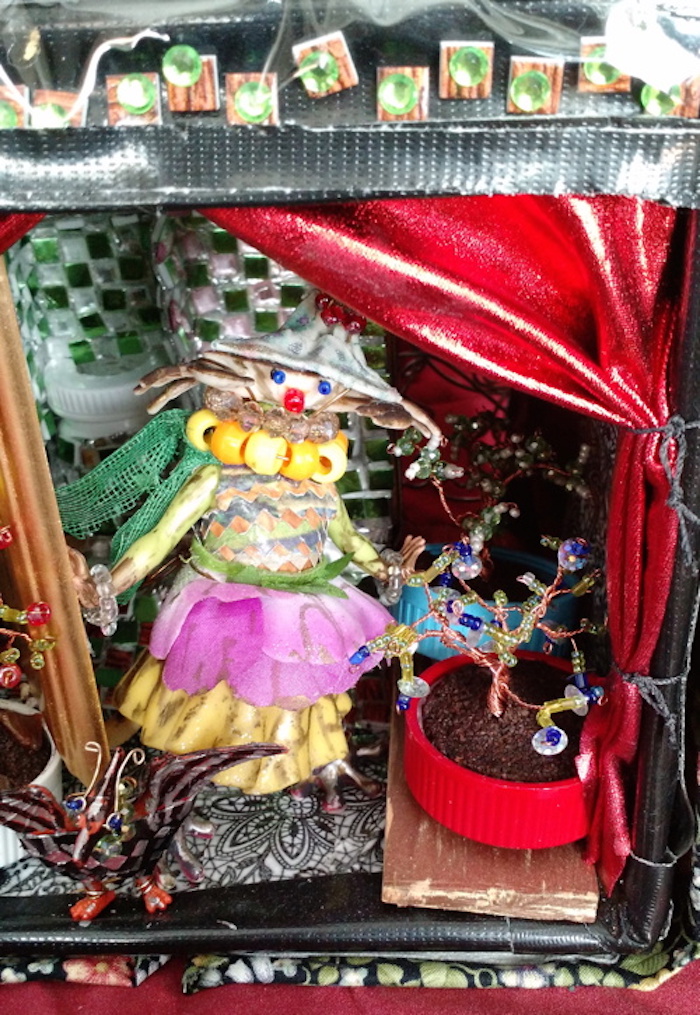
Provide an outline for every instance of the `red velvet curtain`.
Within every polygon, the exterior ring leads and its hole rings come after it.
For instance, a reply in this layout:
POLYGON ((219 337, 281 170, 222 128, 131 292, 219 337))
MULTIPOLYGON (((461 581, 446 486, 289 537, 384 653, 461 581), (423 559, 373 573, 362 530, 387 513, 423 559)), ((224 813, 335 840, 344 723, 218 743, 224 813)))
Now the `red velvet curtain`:
MULTIPOLYGON (((681 224, 673 208, 622 198, 493 197, 414 199, 288 207, 209 209, 207 216, 384 327, 442 357, 464 363, 509 384, 621 427, 610 508, 607 559, 610 633, 615 661, 622 671, 647 673, 666 605, 677 534, 677 516, 667 507, 668 483, 659 459, 660 434, 633 431, 662 425, 668 419, 669 366, 674 344, 682 262, 676 240, 681 224)), ((620 874, 630 847, 620 767, 634 758, 641 701, 635 688, 612 675, 608 705, 591 716, 582 748, 582 763, 593 815, 588 856, 599 863, 605 886, 610 889, 620 874)), ((12 215, 0 222, 0 244, 4 250, 41 217, 12 215)))
MULTIPOLYGON (((677 534, 677 518, 667 506, 668 482, 659 461, 660 434, 636 434, 633 430, 661 426, 668 418, 669 364, 674 342, 682 263, 678 251, 679 216, 672 208, 620 198, 478 197, 413 199, 289 207, 209 209, 208 217, 387 329, 443 357, 463 363, 514 386, 621 427, 610 509, 606 570, 608 586, 610 634, 615 661, 622 671, 647 673, 666 605, 677 534)), ((608 891, 619 877, 630 846, 620 766, 634 757, 641 704, 636 689, 612 674, 609 701, 587 724, 581 759, 593 815, 588 857, 598 862, 608 891)))

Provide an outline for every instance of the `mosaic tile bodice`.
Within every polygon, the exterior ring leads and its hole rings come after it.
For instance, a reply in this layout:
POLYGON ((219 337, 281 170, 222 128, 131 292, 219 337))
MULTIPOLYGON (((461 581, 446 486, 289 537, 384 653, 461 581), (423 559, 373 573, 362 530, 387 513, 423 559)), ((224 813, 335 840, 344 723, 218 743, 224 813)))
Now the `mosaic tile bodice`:
POLYGON ((333 485, 316 483, 310 480, 295 482, 280 476, 261 476, 241 467, 223 468, 213 507, 198 523, 197 534, 207 550, 224 561, 254 566, 267 570, 293 573, 313 567, 321 561, 329 524, 336 513, 337 494, 333 485))

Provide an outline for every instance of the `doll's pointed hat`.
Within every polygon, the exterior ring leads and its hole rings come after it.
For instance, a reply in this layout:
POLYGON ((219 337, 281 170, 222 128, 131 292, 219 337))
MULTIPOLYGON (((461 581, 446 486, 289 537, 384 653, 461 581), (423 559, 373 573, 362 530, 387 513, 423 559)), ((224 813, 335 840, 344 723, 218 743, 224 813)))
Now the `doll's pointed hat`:
POLYGON ((358 332, 364 321, 317 290, 312 290, 304 298, 281 329, 267 335, 249 339, 222 338, 213 343, 213 349, 225 351, 249 360, 268 362, 274 367, 315 374, 353 392, 381 402, 400 403, 403 397, 368 366, 361 346, 358 332))

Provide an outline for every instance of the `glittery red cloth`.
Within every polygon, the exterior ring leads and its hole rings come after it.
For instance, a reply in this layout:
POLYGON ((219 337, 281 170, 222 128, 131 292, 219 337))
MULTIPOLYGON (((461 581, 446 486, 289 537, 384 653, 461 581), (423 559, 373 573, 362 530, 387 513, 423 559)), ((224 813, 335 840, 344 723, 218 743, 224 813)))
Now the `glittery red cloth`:
MULTIPOLYGON (((612 647, 621 671, 647 673, 667 601, 677 533, 677 518, 667 506, 668 484, 659 460, 659 434, 633 434, 630 429, 658 426, 668 420, 669 361, 674 342, 682 261, 675 235, 684 225, 675 210, 622 197, 480 197, 392 200, 307 206, 207 210, 210 218, 372 320, 441 357, 457 361, 514 386, 622 427, 614 474, 606 562, 612 647)), ((618 878, 630 848, 620 767, 634 758, 641 704, 636 689, 612 675, 608 706, 592 714, 582 747, 582 768, 592 805, 593 823, 589 841, 589 857, 598 862, 608 891, 618 878)))

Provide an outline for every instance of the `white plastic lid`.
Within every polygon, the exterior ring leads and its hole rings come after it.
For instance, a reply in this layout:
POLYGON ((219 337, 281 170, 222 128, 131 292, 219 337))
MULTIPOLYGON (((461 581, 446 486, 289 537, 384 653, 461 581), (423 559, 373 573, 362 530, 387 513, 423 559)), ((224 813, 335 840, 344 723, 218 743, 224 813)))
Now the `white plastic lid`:
POLYGON ((50 409, 66 423, 60 428, 63 436, 72 440, 104 438, 112 435, 136 432, 148 419, 147 399, 134 394, 133 389, 138 380, 154 366, 150 361, 145 361, 126 372, 105 374, 78 374, 71 360, 51 361, 45 370, 44 379, 47 401, 50 409))

